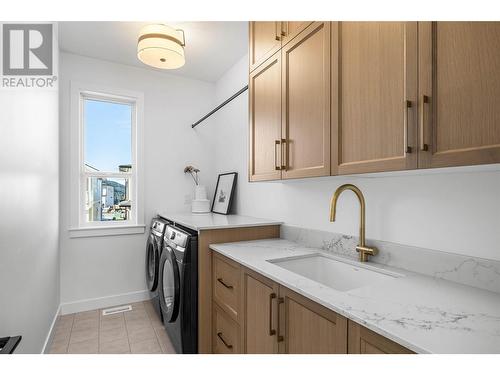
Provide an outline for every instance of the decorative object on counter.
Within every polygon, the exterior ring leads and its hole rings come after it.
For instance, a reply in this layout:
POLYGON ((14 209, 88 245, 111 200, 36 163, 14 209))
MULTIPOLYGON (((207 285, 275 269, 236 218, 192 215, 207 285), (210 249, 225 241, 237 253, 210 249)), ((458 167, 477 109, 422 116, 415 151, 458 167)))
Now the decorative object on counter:
POLYGON ((195 183, 195 195, 192 201, 192 213, 210 213, 210 202, 207 198, 207 194, 206 187, 199 184, 199 178, 198 174, 200 170, 190 165, 189 165, 184 168, 184 173, 189 173, 193 179, 195 183))
POLYGON ((230 211, 236 183, 237 177, 237 172, 231 172, 229 173, 219 174, 212 205, 212 212, 227 215, 230 211))
POLYGON ((15 336, 13 337, 6 337, 0 338, 0 354, 12 354, 15 350, 19 343, 20 343, 22 336, 15 336))
POLYGON ((193 179, 193 180, 195 183, 195 185, 199 185, 199 179, 198 172, 200 172, 200 170, 190 165, 189 165, 184 168, 184 173, 189 173, 193 179))
POLYGON ((364 197, 360 189, 354 185, 350 184, 344 184, 339 187, 335 192, 331 200, 330 211, 330 222, 334 222, 336 218, 336 207, 338 199, 341 193, 346 190, 350 190, 355 193, 360 203, 360 227, 359 244, 356 248, 356 250, 359 254, 359 262, 367 262, 370 256, 374 256, 378 254, 378 249, 371 247, 367 247, 365 243, 365 202, 364 197))

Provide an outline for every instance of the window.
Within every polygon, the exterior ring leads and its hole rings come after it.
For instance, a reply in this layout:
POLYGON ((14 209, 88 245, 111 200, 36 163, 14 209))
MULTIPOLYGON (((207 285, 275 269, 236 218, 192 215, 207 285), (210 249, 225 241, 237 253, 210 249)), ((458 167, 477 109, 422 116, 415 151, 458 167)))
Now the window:
MULTIPOLYGON (((78 214, 73 220, 73 230, 108 228, 143 227, 142 209, 139 197, 140 160, 139 147, 142 99, 142 95, 119 92, 111 90, 86 90, 80 87, 71 91, 76 97, 77 106, 71 107, 78 112, 77 118, 78 140, 77 146, 78 154, 74 159, 78 163, 73 169, 79 172, 71 174, 78 182, 77 190, 78 206, 75 210, 78 214)), ((112 231, 108 234, 118 234, 112 231)))
POLYGON ((135 178, 135 171, 132 152, 133 129, 135 129, 135 103, 101 98, 95 95, 87 95, 83 94, 82 100, 83 161, 82 170, 82 181, 85 198, 82 202, 82 219, 85 223, 111 221, 130 221, 133 217, 133 202, 131 189, 135 178))

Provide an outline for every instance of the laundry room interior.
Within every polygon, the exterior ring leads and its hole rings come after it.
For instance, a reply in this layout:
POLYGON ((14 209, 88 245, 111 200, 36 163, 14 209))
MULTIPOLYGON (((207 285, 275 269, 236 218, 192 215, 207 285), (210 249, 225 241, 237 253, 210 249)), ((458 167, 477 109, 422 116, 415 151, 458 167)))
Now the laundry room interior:
MULTIPOLYGON (((174 354, 275 354, 361 354, 389 354, 382 358, 425 358, 411 354, 493 354, 498 366, 500 341, 500 22, 469 13, 472 4, 465 4, 462 15, 387 13, 353 16, 354 8, 345 16, 328 7, 301 15, 304 4, 295 6, 296 13, 217 16, 197 21, 158 21, 162 12, 135 21, 133 16, 77 19, 69 15, 33 22, 1 21, 0 161, 0 354, 46 354, 50 358, 94 358, 114 354, 158 354, 157 358, 174 358, 174 354)), ((197 19, 184 9, 176 19, 197 19)))

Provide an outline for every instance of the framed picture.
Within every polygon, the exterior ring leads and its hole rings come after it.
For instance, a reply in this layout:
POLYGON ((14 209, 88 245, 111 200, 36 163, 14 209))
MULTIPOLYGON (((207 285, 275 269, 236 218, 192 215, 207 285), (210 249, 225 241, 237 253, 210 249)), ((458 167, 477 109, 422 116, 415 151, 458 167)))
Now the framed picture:
POLYGON ((212 212, 227 215, 230 211, 235 188, 237 177, 237 172, 232 172, 230 173, 219 174, 212 205, 212 212))

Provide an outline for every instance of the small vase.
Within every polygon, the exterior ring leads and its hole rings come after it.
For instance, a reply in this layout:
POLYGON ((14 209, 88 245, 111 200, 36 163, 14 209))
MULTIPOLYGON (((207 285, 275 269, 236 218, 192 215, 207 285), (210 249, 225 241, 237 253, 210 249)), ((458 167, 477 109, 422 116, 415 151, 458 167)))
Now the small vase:
POLYGON ((195 213, 206 213, 210 212, 210 202, 207 198, 207 194, 206 187, 202 185, 197 185, 195 188, 195 197, 192 201, 192 212, 195 213))
POLYGON ((207 194, 206 187, 203 185, 197 185, 195 188, 195 200, 206 200, 207 198, 207 194))

